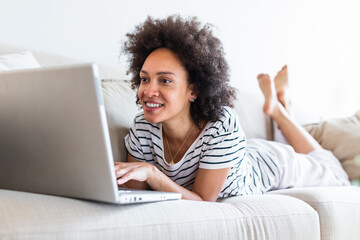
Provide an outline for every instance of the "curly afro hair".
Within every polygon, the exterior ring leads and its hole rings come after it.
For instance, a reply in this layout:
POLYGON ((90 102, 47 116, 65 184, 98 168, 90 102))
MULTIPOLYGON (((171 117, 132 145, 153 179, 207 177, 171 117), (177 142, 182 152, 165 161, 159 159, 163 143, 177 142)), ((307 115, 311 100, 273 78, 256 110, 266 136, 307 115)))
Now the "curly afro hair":
MULTIPOLYGON (((188 82, 194 86, 193 90, 198 96, 195 102, 191 103, 190 113, 193 120, 198 127, 201 120, 210 121, 214 121, 219 120, 223 110, 222 106, 228 106, 233 107, 232 101, 236 98, 235 90, 229 84, 229 68, 224 56, 222 44, 219 39, 214 36, 211 29, 211 25, 207 24, 203 26, 195 16, 185 20, 178 15, 173 15, 163 19, 155 19, 148 17, 146 21, 136 27, 135 31, 126 35, 127 39, 124 44, 123 49, 124 53, 130 55, 129 61, 130 65, 128 73, 132 74, 131 84, 133 89, 139 88, 140 80, 139 74, 146 59, 151 52, 159 48, 167 48, 177 55, 188 73, 188 82)), ((139 97, 136 102, 140 104, 139 97)))

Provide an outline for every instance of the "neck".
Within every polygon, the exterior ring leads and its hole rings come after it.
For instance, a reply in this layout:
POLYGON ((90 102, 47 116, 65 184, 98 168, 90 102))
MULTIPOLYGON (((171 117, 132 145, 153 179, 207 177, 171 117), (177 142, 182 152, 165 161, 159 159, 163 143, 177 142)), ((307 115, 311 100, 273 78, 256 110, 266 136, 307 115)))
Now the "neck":
POLYGON ((192 128, 194 132, 194 130, 198 128, 196 128, 195 124, 189 115, 188 117, 183 118, 173 121, 163 122, 162 125, 164 134, 165 134, 169 141, 174 142, 183 142, 186 137, 191 130, 192 128))

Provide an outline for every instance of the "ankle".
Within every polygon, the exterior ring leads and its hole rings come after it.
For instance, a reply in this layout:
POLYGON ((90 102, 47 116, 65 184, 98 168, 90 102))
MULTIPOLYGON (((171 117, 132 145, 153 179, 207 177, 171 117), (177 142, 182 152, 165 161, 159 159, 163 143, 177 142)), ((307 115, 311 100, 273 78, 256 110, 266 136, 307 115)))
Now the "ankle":
POLYGON ((278 123, 282 121, 281 120, 285 118, 289 118, 290 117, 289 114, 282 104, 279 102, 277 102, 275 107, 274 108, 272 112, 269 116, 273 119, 274 119, 274 121, 278 123))

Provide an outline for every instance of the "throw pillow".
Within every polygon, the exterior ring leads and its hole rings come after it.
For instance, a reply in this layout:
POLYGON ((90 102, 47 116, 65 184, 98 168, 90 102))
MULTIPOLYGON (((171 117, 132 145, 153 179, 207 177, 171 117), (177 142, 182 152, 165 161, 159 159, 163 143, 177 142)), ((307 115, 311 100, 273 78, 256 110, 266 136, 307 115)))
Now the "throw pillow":
MULTIPOLYGON (((4 64, 0 63, 0 71, 4 71, 9 70, 4 64)), ((0 57, 1 57, 1 56, 0 55, 0 57)))
POLYGON ((333 153, 340 161, 344 169, 347 173, 349 177, 350 181, 357 180, 360 176, 360 166, 356 163, 356 159, 357 155, 360 155, 360 110, 353 115, 353 116, 345 118, 332 119, 323 121, 317 124, 311 124, 304 126, 307 131, 319 142, 322 147, 333 152, 333 153))
POLYGON ((139 107, 135 104, 136 98, 136 92, 132 90, 129 82, 124 80, 102 80, 102 89, 108 124, 111 142, 114 161, 125 161, 127 153, 124 142, 124 137, 129 133, 129 128, 132 124, 135 116, 140 111, 139 107))
POLYGON ((11 70, 23 69, 34 68, 40 68, 39 64, 30 51, 25 52, 8 54, 0 55, 0 71, 11 70))

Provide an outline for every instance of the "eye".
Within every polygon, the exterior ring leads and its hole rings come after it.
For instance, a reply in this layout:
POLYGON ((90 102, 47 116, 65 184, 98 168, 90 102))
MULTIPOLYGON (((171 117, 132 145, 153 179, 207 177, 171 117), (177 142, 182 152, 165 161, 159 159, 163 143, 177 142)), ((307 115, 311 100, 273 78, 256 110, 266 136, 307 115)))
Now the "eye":
POLYGON ((163 79, 160 81, 164 84, 168 84, 172 82, 172 80, 167 79, 163 79))
POLYGON ((147 83, 148 81, 148 79, 146 78, 140 78, 140 83, 147 83))

